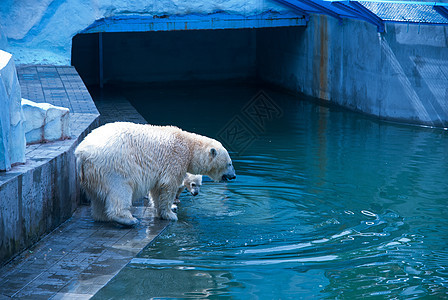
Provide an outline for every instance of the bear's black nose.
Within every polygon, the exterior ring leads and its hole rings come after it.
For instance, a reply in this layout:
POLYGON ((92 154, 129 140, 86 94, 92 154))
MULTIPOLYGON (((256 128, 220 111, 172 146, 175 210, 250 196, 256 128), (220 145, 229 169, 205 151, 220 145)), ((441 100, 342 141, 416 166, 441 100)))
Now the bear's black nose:
POLYGON ((222 180, 225 181, 232 180, 236 178, 237 177, 233 174, 225 174, 222 176, 222 180))

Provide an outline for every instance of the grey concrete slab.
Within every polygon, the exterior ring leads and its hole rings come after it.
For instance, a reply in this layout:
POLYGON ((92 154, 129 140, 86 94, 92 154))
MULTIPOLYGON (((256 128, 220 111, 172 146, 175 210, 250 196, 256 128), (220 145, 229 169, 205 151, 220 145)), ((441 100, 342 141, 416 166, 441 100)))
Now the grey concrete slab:
POLYGON ((90 206, 81 206, 76 211, 72 218, 57 228, 57 229, 0 269, 0 294, 5 297, 40 299, 71 297, 78 299, 86 299, 93 295, 101 288, 114 276, 134 257, 158 235, 162 232, 169 222, 154 218, 154 211, 153 207, 139 206, 133 207, 133 213, 141 222, 136 228, 124 228, 110 223, 93 221, 90 216, 90 206))

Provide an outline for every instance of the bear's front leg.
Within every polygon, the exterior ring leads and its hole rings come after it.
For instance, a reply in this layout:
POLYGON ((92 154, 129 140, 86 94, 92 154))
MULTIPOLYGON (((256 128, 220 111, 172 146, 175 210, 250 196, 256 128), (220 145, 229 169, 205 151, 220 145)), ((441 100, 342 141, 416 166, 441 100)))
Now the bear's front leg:
POLYGON ((96 198, 91 198, 91 214, 94 220, 99 221, 109 221, 108 217, 105 214, 105 209, 104 200, 96 198))
POLYGON ((173 212, 171 208, 173 204, 177 189, 170 190, 166 189, 156 189, 150 192, 157 211, 158 216, 163 219, 169 220, 176 221, 178 220, 177 215, 173 212))

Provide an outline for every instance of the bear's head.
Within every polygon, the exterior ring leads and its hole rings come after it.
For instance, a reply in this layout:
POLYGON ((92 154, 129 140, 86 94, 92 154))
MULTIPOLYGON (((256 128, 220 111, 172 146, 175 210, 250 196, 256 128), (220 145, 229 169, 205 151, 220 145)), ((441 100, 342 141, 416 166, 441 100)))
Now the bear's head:
POLYGON ((189 164, 187 168, 187 172, 193 174, 200 174, 209 176, 213 181, 224 181, 231 180, 236 178, 235 170, 228 152, 222 145, 220 142, 214 139, 192 133, 183 133, 188 136, 192 156, 189 164))
POLYGON ((231 180, 236 178, 235 170, 233 166, 232 161, 226 149, 218 142, 218 145, 214 145, 209 148, 208 153, 208 157, 210 161, 209 166, 209 171, 205 174, 215 181, 226 181, 231 180))
POLYGON ((199 194, 200 188, 200 187, 202 184, 202 175, 196 175, 188 173, 187 173, 186 177, 183 182, 184 185, 191 194, 191 195, 195 196, 199 194))

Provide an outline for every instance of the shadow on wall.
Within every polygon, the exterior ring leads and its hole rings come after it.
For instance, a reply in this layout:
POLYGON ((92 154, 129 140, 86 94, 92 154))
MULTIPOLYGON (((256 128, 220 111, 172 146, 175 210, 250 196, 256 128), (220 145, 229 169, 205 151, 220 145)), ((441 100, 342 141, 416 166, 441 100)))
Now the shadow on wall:
POLYGON ((416 121, 421 120, 427 123, 446 127, 448 125, 447 121, 448 111, 448 52, 446 49, 448 42, 446 39, 441 39, 439 35, 434 35, 430 30, 424 30, 420 33, 409 34, 409 31, 403 32, 404 27, 389 27, 388 34, 381 37, 380 41, 382 52, 403 89, 404 94, 402 98, 409 99, 409 103, 415 112, 416 116, 416 121), (446 52, 445 57, 442 52, 446 52))

